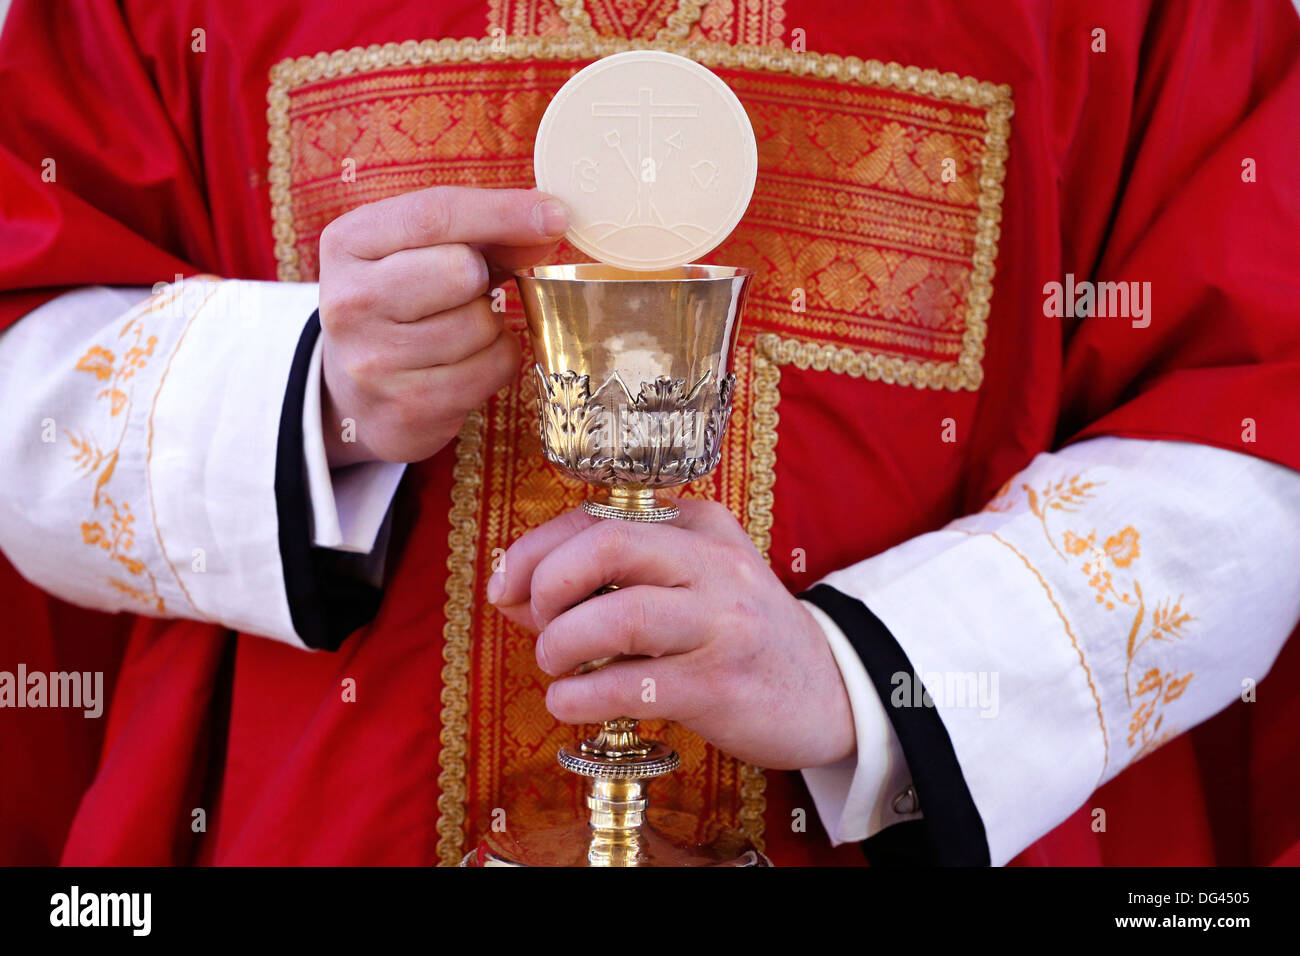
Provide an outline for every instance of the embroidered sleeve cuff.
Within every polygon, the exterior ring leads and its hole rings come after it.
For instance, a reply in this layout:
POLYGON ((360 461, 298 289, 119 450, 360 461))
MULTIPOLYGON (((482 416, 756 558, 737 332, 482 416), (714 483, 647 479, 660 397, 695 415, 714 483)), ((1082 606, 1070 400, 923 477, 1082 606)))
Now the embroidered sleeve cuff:
MULTIPOLYGON (((826 578, 822 586, 881 622, 895 643, 880 661, 863 656, 913 770, 917 792, 937 861, 1003 864, 1041 834, 1044 820, 1060 821, 1070 814, 1095 786, 1102 762, 1101 737, 1086 730, 1096 725, 1095 704, 1077 655, 1065 641, 1059 647, 1044 643, 1044 635, 1061 633, 1061 619, 1028 567, 991 536, 972 537, 956 530, 929 533, 826 578), (1035 806, 1034 813, 1011 812, 1011 801, 1035 806), (995 810, 991 817, 980 813, 980 806, 995 810)), ((879 645, 855 641, 859 654, 870 655, 879 645)))
POLYGON ((803 775, 823 824, 833 844, 862 841, 883 828, 917 816, 915 812, 906 812, 915 802, 903 798, 912 782, 903 751, 865 667, 848 639, 835 621, 813 602, 804 602, 823 629, 849 695, 856 730, 857 752, 855 756, 831 765, 802 770, 803 775))
POLYGON ((188 318, 157 388, 149 437, 137 445, 146 449, 146 470, 155 513, 155 525, 168 567, 195 616, 248 632, 296 643, 280 565, 275 474, 280 408, 305 316, 315 307, 317 287, 304 284, 186 279, 178 304, 188 318))

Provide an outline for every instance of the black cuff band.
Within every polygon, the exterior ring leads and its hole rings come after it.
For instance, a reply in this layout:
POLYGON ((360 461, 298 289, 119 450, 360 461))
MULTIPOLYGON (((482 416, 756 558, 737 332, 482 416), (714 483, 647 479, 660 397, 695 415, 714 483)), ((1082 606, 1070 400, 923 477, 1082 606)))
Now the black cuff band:
POLYGON ((320 330, 319 315, 314 312, 302 333, 294 355, 281 414, 278 434, 275 488, 279 526, 279 546, 290 613, 294 630, 307 646, 314 649, 336 650, 348 635, 374 618, 379 608, 383 590, 341 572, 338 566, 343 554, 311 545, 310 494, 306 475, 302 421, 311 358, 320 330))
POLYGON ((967 786, 950 739, 937 710, 932 706, 891 706, 891 691, 900 673, 912 681, 919 680, 907 656, 892 634, 864 603, 825 584, 819 584, 798 596, 822 609, 844 633, 865 666, 903 749, 924 818, 890 827, 861 844, 872 865, 930 865, 989 866, 990 859, 984 825, 967 786))

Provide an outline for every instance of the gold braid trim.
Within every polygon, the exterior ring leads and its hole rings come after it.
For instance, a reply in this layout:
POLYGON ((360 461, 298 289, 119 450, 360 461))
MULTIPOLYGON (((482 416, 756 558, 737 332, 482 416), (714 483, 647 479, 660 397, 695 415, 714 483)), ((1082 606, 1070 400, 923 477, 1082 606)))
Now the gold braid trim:
POLYGON ((770 564, 771 532, 773 517, 776 450, 779 418, 777 411, 781 373, 773 351, 773 341, 778 339, 776 335, 768 334, 757 337, 753 360, 754 365, 750 451, 751 457, 746 530, 765 561, 770 564))
POLYGON ((482 476, 483 412, 478 409, 468 417, 458 437, 451 495, 447 591, 445 614, 441 703, 440 762, 438 810, 438 859, 441 866, 458 866, 464 853, 467 756, 470 649, 478 526, 477 521, 482 476))
POLYGON ((700 19, 705 0, 681 0, 677 8, 668 18, 665 24, 656 35, 656 40, 661 42, 674 40, 685 41, 691 29, 700 19))
MULTIPOLYGON (((752 397, 752 425, 750 431, 750 477, 747 491, 748 501, 745 528, 765 562, 770 564, 771 534, 773 519, 775 473, 780 375, 780 369, 767 353, 760 336, 753 354, 752 397)), ((742 832, 760 850, 764 850, 765 776, 764 769, 742 762, 739 766, 741 806, 738 816, 742 832)))
POLYGON ((598 35, 592 22, 591 17, 585 6, 584 0, 557 0, 557 5, 561 18, 570 25, 569 36, 595 39, 598 35))
POLYGON ((776 365, 791 364, 802 370, 828 371, 874 381, 925 388, 957 390, 964 387, 977 388, 982 372, 976 358, 972 368, 963 367, 961 358, 957 364, 936 363, 881 356, 844 347, 807 342, 769 332, 756 337, 758 349, 776 365), (975 384, 967 386, 967 381, 973 376, 975 384))

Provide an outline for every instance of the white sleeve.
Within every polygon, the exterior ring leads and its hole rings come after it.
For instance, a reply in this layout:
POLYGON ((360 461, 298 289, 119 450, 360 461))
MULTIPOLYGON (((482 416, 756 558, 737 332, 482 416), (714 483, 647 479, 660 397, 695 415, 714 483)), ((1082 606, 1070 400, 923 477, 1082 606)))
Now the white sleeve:
MULTIPOLYGON (((0 547, 23 576, 58 597, 95 609, 204 620, 300 645, 291 623, 280 556, 275 474, 280 416, 293 355, 319 297, 315 284, 229 281, 194 276, 150 296, 147 290, 88 288, 66 294, 34 311, 0 337, 0 394, 13 426, 0 431, 0 547)), ((333 509, 328 487, 319 496, 331 502, 331 511, 314 516, 318 528, 330 528, 339 545, 360 551, 373 542, 383 515, 374 520, 375 498, 366 507, 333 509)), ((315 441, 322 448, 317 404, 315 441)))
POLYGON ((850 700, 857 745, 855 755, 833 764, 801 771, 832 845, 863 840, 892 824, 919 817, 915 801, 907 792, 913 785, 901 745, 878 694, 854 648, 835 622, 815 604, 804 603, 823 629, 838 666, 850 700))
MULTIPOLYGON (((1247 455, 1195 444, 1100 437, 1036 458, 984 510, 824 578, 826 584, 865 603, 897 640, 936 706, 984 825, 992 863, 1003 864, 1075 811, 1095 789, 1141 757, 1245 695, 1265 675, 1300 617, 1300 474, 1247 455)), ((874 714, 857 733, 877 739, 874 751, 859 752, 854 770, 809 777, 826 829, 838 840, 862 839, 873 833, 881 802, 905 777, 887 772, 896 756, 882 756, 874 714)), ((857 663, 845 654, 841 669, 857 663)))
POLYGON ((373 462, 359 463, 330 470, 328 464, 321 411, 322 338, 318 338, 311 359, 303 407, 303 433, 307 480, 311 502, 310 511, 313 542, 316 546, 364 554, 374 553, 391 503, 406 467, 403 463, 373 462))

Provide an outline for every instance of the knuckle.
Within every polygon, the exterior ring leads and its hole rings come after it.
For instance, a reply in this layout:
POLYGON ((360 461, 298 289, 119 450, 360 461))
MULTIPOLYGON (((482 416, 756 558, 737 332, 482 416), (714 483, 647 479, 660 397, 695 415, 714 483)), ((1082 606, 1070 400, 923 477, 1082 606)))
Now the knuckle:
POLYGON ((641 595, 628 597, 619 624, 619 629, 621 640, 621 653, 635 655, 650 653, 645 648, 646 637, 652 632, 652 611, 647 600, 641 595))
POLYGON ((608 521, 594 527, 591 532, 592 538, 591 545, 594 556, 603 563, 611 561, 619 557, 629 546, 631 537, 627 529, 618 522, 608 521))
POLYGON ((468 245, 454 243, 442 246, 443 266, 443 279, 449 290, 460 301, 467 302, 486 294, 489 282, 489 270, 483 255, 468 245))
POLYGON ((732 546, 725 548, 725 552, 736 577, 737 583, 744 592, 753 591, 765 578, 766 567, 759 568, 750 555, 740 548, 732 546))
POLYGON ((344 372, 353 382, 359 385, 374 388, 384 379, 384 370, 379 359, 373 352, 353 352, 342 360, 341 365, 344 372))
POLYGON ((319 255, 322 263, 331 260, 337 256, 342 246, 342 238, 340 234, 345 230, 341 224, 342 217, 333 220, 325 226, 321 233, 319 240, 319 255))
POLYGON ((379 291, 366 282, 354 281, 332 289, 329 296, 329 310, 335 325, 363 318, 377 314, 381 307, 382 297, 379 291))
POLYGON ((556 583, 556 573, 547 559, 543 559, 533 570, 529 583, 530 597, 530 608, 537 623, 542 626, 549 625, 548 610, 551 602, 550 596, 556 583))
POLYGON ((558 681, 551 684, 546 690, 546 706, 548 711, 558 720, 562 722, 575 722, 576 709, 571 687, 567 681, 558 681))
POLYGON ((449 193, 443 187, 434 187, 414 194, 410 202, 404 204, 402 208, 403 228, 414 240, 421 242, 431 242, 440 237, 449 235, 453 224, 453 211, 449 193))
POLYGON ((460 334, 467 350, 471 354, 492 346, 503 331, 501 319, 487 306, 486 300, 481 297, 472 301, 467 307, 463 320, 460 324, 460 334))
POLYGON ((345 258, 349 253, 360 226, 358 221, 361 217, 360 211, 355 209, 335 218, 328 223, 321 232, 318 249, 322 266, 322 272, 326 271, 325 267, 326 263, 345 258))
POLYGON ((456 245, 455 264, 457 282, 464 291, 465 299, 475 299, 486 293, 489 276, 487 269, 487 261, 482 253, 471 246, 456 245))

